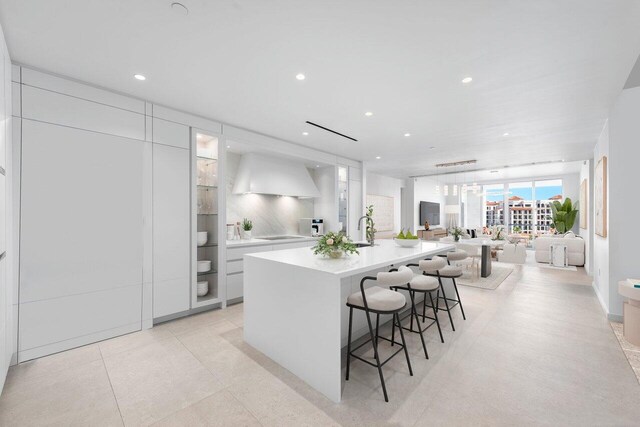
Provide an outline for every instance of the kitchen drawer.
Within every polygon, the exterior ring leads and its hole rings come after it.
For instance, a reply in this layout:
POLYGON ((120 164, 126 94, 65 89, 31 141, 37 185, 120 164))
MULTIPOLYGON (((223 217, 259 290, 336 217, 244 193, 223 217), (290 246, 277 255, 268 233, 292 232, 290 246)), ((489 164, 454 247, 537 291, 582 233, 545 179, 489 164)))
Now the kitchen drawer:
POLYGON ((315 245, 316 241, 306 241, 302 242, 297 242, 278 244, 273 245, 273 249, 274 251, 287 249, 298 248, 303 248, 310 247, 315 245))
POLYGON ((227 275, 227 292, 226 296, 227 300, 232 300, 238 298, 243 297, 243 276, 242 272, 237 274, 233 274, 227 275))
POLYGON ((268 252, 272 250, 274 246, 268 245, 264 245, 260 246, 254 246, 234 248, 227 248, 227 260, 229 261, 238 260, 242 260, 245 254, 261 252, 268 252))
POLYGON ((243 260, 235 260, 233 261, 229 261, 227 262, 227 266, 226 273, 228 274, 239 273, 243 271, 243 260))

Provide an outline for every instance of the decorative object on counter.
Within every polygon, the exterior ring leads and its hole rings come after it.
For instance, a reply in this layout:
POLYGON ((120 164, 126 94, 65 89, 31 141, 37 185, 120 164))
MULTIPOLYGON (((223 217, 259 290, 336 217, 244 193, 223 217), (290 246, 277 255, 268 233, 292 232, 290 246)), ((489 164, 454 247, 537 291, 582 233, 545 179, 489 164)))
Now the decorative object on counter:
POLYGON ((207 294, 209 290, 208 283, 208 281, 204 280, 206 281, 198 281, 197 284, 197 297, 201 297, 207 294))
POLYGON ((234 228, 234 240, 240 240, 241 238, 241 228, 239 220, 235 225, 234 228))
POLYGON ((453 227, 449 229, 449 233, 454 237, 454 241, 457 242, 459 241, 463 233, 463 230, 459 227, 453 227))
POLYGON ((247 218, 244 218, 242 222, 242 226, 243 234, 245 239, 251 239, 252 235, 252 231, 253 225, 252 221, 247 218))
POLYGON ((425 230, 429 230, 430 226, 428 219, 426 222, 425 220, 424 228, 425 226, 425 230))
POLYGON ((212 262, 209 260, 205 260, 201 261, 197 261, 197 272, 199 273, 203 273, 208 272, 211 270, 212 262))
POLYGON ((226 224, 227 231, 226 240, 233 240, 234 238, 234 224, 226 224))
POLYGON ((366 239, 372 247, 374 244, 376 231, 375 226, 373 219, 373 205, 369 205, 366 210, 366 214, 358 220, 358 231, 362 230, 361 229, 361 223, 363 219, 366 221, 366 239))
POLYGON ((412 234, 410 230, 407 230, 405 234, 404 229, 402 229, 394 239, 394 241, 398 246, 405 247, 413 247, 417 246, 420 242, 418 236, 412 234))
POLYGON ((556 200, 555 200, 550 204, 552 215, 553 224, 551 224, 551 227, 555 228, 558 233, 562 234, 572 229, 578 213, 578 207, 579 203, 572 204, 571 199, 567 197, 563 204, 556 200))
POLYGON ((342 232, 328 232, 318 240, 317 244, 311 248, 316 256, 319 254, 324 256, 328 256, 335 259, 343 256, 343 254, 359 254, 356 245, 342 232))
POLYGON ((207 243, 208 239, 208 232, 206 231, 199 231, 201 232, 197 232, 197 246, 203 246, 207 243))

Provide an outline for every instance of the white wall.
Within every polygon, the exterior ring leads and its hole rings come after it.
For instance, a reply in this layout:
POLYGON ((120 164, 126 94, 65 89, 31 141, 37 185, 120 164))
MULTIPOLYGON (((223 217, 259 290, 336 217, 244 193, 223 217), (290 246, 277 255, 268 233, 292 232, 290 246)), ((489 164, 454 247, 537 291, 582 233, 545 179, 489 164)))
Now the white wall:
POLYGON ((389 177, 368 172, 366 179, 366 195, 373 195, 393 197, 394 201, 394 227, 393 232, 396 233, 400 230, 402 222, 401 189, 404 185, 404 181, 401 179, 389 177))
POLYGON ((638 180, 636 176, 640 154, 640 87, 623 90, 613 107, 609 120, 609 157, 608 162, 609 178, 608 193, 609 207, 608 211, 609 269, 609 313, 612 318, 620 317, 622 313, 622 299, 617 291, 618 281, 628 278, 640 278, 640 264, 638 260, 638 247, 636 233, 638 214, 640 210, 640 200, 637 196, 638 192, 638 180))
MULTIPOLYGON (((607 314, 609 313, 609 241, 608 237, 602 237, 594 234, 593 235, 593 255, 594 260, 592 269, 594 280, 594 288, 607 314)), ((602 131, 594 150, 594 169, 602 156, 609 156, 609 123, 607 122, 602 131)), ((594 220, 594 211, 590 211, 591 217, 594 220)), ((607 192, 609 192, 609 180, 607 180, 607 192)), ((606 209, 609 210, 609 202, 606 209)), ((611 217, 607 216, 607 220, 611 217)))
POLYGON ((1 27, 0 29, 0 75, 3 79, 0 83, 0 165, 2 169, 0 173, 0 256, 3 256, 0 260, 0 393, 3 387, 5 379, 14 351, 14 324, 13 307, 14 303, 12 266, 13 252, 11 244, 13 231, 12 222, 11 160, 12 156, 11 144, 12 140, 12 85, 11 81, 12 67, 1 27))
POLYGON ((413 179, 414 187, 413 221, 414 231, 420 229, 424 229, 424 224, 420 224, 420 215, 419 211, 420 201, 426 201, 436 203, 440 203, 440 224, 430 224, 434 227, 446 227, 446 219, 444 211, 445 202, 445 198, 442 194, 442 184, 439 193, 436 190, 437 183, 435 179, 427 177, 422 177, 413 179))

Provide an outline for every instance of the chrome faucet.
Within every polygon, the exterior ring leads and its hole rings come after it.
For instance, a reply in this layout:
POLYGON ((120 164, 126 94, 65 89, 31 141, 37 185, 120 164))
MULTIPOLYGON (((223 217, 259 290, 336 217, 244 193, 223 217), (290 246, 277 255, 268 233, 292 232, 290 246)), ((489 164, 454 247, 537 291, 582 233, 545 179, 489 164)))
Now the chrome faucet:
POLYGON ((372 219, 369 215, 365 215, 361 217, 360 217, 358 221, 358 231, 362 230, 361 229, 362 220, 365 219, 367 223, 366 239, 368 243, 372 246, 374 246, 375 234, 374 224, 372 219))

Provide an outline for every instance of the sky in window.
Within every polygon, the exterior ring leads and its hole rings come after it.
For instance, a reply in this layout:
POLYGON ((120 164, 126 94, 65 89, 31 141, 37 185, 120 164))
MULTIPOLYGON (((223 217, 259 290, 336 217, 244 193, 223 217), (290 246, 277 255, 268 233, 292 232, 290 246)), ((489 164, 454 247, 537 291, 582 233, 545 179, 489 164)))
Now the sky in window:
MULTIPOLYGON (((541 186, 536 188, 536 199, 541 200, 546 200, 557 195, 562 195, 562 188, 561 184, 556 186, 541 186)), ((528 188, 510 188, 509 193, 509 197, 516 196, 520 197, 525 200, 532 200, 532 190, 529 186, 528 188)), ((486 188, 486 201, 503 201, 503 195, 504 191, 503 188, 486 188)))

